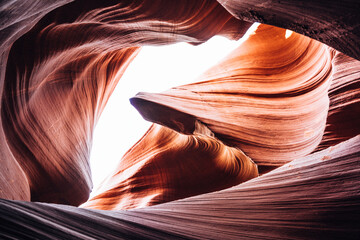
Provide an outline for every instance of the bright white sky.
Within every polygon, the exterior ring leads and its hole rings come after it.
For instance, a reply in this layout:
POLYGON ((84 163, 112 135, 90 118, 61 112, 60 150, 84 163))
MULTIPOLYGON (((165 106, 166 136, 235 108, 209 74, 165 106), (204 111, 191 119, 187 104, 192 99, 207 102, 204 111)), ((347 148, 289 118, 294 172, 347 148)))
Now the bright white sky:
MULTIPOLYGON (((222 59, 238 46, 243 40, 232 41, 220 36, 216 36, 200 46, 194 46, 184 43, 158 47, 144 47, 130 65, 121 79, 109 100, 99 120, 94 132, 90 162, 91 166, 94 188, 95 189, 106 176, 111 173, 120 161, 125 152, 139 140, 151 125, 151 123, 144 120, 128 100, 139 92, 161 92, 173 87, 193 82, 199 75, 222 59)), ((258 26, 254 26, 248 32, 252 32, 258 26)))

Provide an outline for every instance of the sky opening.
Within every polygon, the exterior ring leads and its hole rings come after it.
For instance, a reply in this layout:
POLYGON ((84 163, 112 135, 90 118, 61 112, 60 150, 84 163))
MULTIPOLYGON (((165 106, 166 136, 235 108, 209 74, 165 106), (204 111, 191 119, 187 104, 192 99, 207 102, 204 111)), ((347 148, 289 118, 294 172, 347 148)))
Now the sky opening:
POLYGON ((254 24, 243 38, 237 41, 230 40, 224 37, 216 36, 201 45, 195 46, 185 43, 181 43, 165 46, 153 46, 143 47, 140 52, 130 65, 119 82, 108 102, 95 128, 94 133, 90 161, 93 182, 95 190, 102 180, 114 170, 124 154, 140 139, 151 125, 151 123, 144 120, 128 100, 139 92, 161 92, 173 87, 194 82, 195 79, 205 71, 216 64, 233 50, 239 46, 244 39, 256 29, 258 25, 254 24))

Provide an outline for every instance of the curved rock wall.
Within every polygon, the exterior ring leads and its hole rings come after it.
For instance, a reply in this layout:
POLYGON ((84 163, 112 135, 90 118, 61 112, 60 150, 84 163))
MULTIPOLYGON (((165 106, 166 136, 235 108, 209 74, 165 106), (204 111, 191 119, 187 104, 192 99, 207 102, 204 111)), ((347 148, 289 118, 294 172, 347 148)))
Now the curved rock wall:
POLYGON ((94 125, 115 86, 129 63, 138 51, 137 47, 146 44, 167 44, 179 41, 185 41, 198 44, 219 33, 234 38, 240 37, 250 24, 236 20, 217 3, 213 1, 182 1, 174 5, 164 1, 145 1, 109 1, 102 3, 95 1, 77 1, 63 6, 49 13, 28 32, 12 45, 8 58, 2 96, 1 116, 7 142, 15 158, 26 174, 30 185, 32 200, 63 203, 78 205, 86 200, 91 189, 90 167, 88 162, 94 125), (167 14, 162 14, 162 9, 166 9, 167 14), (73 179, 77 179, 77 184, 72 184, 73 179))
POLYGON ((228 147, 212 136, 211 132, 203 125, 197 123, 196 131, 191 135, 184 135, 156 124, 151 127, 141 140, 132 147, 123 157, 114 173, 107 178, 96 191, 95 195, 81 206, 87 208, 110 210, 128 209, 148 206, 183 198, 223 189, 230 187, 258 176, 257 165, 239 149, 228 147))
POLYGON ((0 199, 0 238, 80 238, 84 239, 115 238, 163 238, 252 239, 256 238, 293 239, 359 239, 360 194, 358 188, 360 179, 359 112, 360 7, 358 0, 302 1, 214 1, 116 0, 102 1, 69 0, 59 1, 15 1, 0 2, 0 99, 0 197, 11 200, 0 199), (125 155, 117 170, 105 181, 94 197, 82 206, 99 209, 119 209, 140 207, 191 196, 185 199, 129 211, 104 211, 51 204, 15 201, 13 199, 51 202, 78 205, 86 200, 91 189, 90 169, 88 161, 93 129, 112 91, 133 58, 143 45, 162 45, 181 41, 198 44, 218 34, 234 39, 240 38, 254 21, 294 30, 311 38, 266 25, 260 25, 257 32, 224 61, 204 74, 196 83, 174 88, 161 94, 140 94, 131 101, 146 118, 174 129, 172 130, 156 125, 125 155), (257 168, 246 155, 268 170, 286 163, 275 170, 249 181, 221 191, 203 194, 232 186, 255 176, 257 168), (208 127, 211 131, 197 131, 197 124, 208 127), (242 152, 231 146, 241 146, 242 152))
POLYGON ((32 203, 16 201, 0 200, 0 219, 3 224, 0 225, 0 236, 18 238, 36 237, 40 238, 103 239, 211 239, 358 239, 360 235, 358 218, 360 212, 358 187, 360 183, 359 157, 360 145, 360 135, 354 138, 325 150, 294 161, 279 168, 269 173, 229 189, 141 209, 122 211, 105 211, 85 209, 62 205, 32 203))
POLYGON ((337 52, 333 60, 333 79, 328 93, 329 95, 330 103, 328 117, 326 123, 326 127, 323 139, 321 143, 318 147, 318 150, 334 145, 355 136, 360 133, 360 65, 358 61, 339 52, 337 52))
POLYGON ((302 0, 300 1, 286 0, 279 1, 273 0, 264 1, 260 0, 240 1, 236 0, 218 0, 227 10, 239 19, 254 22, 259 22, 280 27, 285 29, 289 29, 322 42, 335 49, 359 60, 360 60, 360 48, 359 44, 360 36, 360 16, 359 12, 360 6, 360 2, 356 0, 349 0, 341 1, 331 0, 326 2, 319 0, 302 0))
POLYGON ((179 131, 187 133, 191 132, 194 126, 190 119, 197 119, 206 124, 215 135, 227 144, 239 147, 259 165, 273 165, 278 166, 312 152, 321 141, 327 117, 329 102, 327 91, 331 82, 332 70, 332 59, 333 51, 323 44, 295 33, 286 38, 286 30, 266 25, 260 25, 253 35, 252 35, 226 58, 201 76, 192 84, 176 87, 159 94, 141 93, 131 99, 132 103, 147 120, 165 125, 179 131))

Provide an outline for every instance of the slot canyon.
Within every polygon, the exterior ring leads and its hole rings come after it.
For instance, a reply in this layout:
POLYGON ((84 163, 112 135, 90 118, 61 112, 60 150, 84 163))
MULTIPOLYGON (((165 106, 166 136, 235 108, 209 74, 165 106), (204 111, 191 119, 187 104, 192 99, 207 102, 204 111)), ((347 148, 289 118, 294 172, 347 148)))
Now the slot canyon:
POLYGON ((303 0, 299 1, 183 0, 176 1, 154 0, 61 0, 35 1, 6 0, 0 2, 0 95, 0 239, 360 239, 360 2, 356 0, 335 1, 303 0), (198 46, 217 35, 233 40, 243 39, 239 46, 214 66, 204 72, 192 82, 157 93, 139 92, 130 99, 130 103, 151 126, 144 134, 118 161, 117 165, 98 187, 93 186, 89 159, 96 125, 112 93, 131 63, 146 46, 162 46, 181 42, 198 46))

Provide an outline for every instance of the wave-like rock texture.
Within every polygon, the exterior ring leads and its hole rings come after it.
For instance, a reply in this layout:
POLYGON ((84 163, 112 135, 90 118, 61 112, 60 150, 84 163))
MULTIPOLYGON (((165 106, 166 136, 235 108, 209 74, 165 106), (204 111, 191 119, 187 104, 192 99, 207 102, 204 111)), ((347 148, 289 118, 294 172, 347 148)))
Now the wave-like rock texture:
MULTIPOLYGON (((234 18, 215 1, 180 1, 175 4, 167 1, 142 1, 77 1, 63 6, 49 13, 36 24, 32 29, 13 44, 9 53, 2 93, 1 115, 5 138, 12 153, 26 175, 30 186, 32 200, 78 205, 86 200, 91 189, 90 167, 88 162, 92 138, 93 128, 114 88, 131 60, 135 57, 139 46, 147 44, 167 44, 179 41, 184 41, 198 44, 218 33, 233 38, 239 38, 251 24, 234 18), (73 184, 75 178, 77 183, 73 184)), ((2 161, 15 161, 6 158, 2 161)))
POLYGON ((328 116, 326 123, 326 127, 323 139, 317 149, 318 150, 334 145, 355 136, 360 133, 360 62, 339 52, 337 52, 333 60, 333 67, 332 82, 328 92, 330 100, 330 104, 328 116))
POLYGON ((87 208, 110 210, 128 209, 149 206, 183 198, 224 189, 258 176, 257 165, 239 149, 228 147, 213 137, 211 132, 203 125, 196 123, 196 128, 193 135, 184 135, 162 126, 154 124, 139 142, 134 145, 123 157, 114 173, 103 182, 92 197, 81 206, 87 208))
POLYGON ((359 187, 360 181, 360 135, 354 138, 335 146, 289 163, 269 173, 229 189, 141 209, 122 211, 106 211, 77 208, 69 206, 34 203, 16 201, 0 200, 0 219, 2 223, 0 227, 0 236, 12 238, 33 238, 72 239, 76 238, 85 239, 117 239, 121 238, 130 239, 186 239, 359 239, 360 235, 359 221, 360 211, 359 201, 360 197, 359 187))
MULTIPOLYGON (((0 4, 0 81, 0 92, 2 92, 4 80, 7 58, 11 47, 15 40, 16 40, 28 31, 48 12, 70 1, 60 1, 50 0, 48 1, 1 1, 0 4)), ((1 166, 0 171, 0 197, 8 199, 13 199, 30 200, 30 192, 28 180, 24 172, 15 159, 7 144, 3 129, 4 128, 0 127, 0 162, 1 166)), ((0 126, 2 121, 0 117, 0 126)))
POLYGON ((244 20, 252 22, 259 22, 280 27, 285 29, 289 29, 322 42, 349 56, 360 60, 360 13, 359 15, 360 3, 358 0, 347 0, 343 1, 331 0, 326 2, 319 0, 303 0, 299 1, 287 0, 277 1, 279 0, 251 0, 247 1, 231 0, 218 0, 228 11, 238 18, 244 20))
POLYGON ((329 107, 328 89, 331 81, 333 51, 324 44, 295 33, 286 38, 286 30, 266 25, 260 25, 256 31, 243 43, 220 63, 210 69, 197 79, 195 83, 174 88, 161 93, 140 93, 135 97, 131 99, 132 103, 147 120, 165 125, 181 132, 188 133, 193 131, 195 119, 205 123, 216 136, 227 144, 239 147, 259 165, 272 166, 278 166, 312 152, 318 145, 322 139, 329 107))
POLYGON ((132 238, 172 239, 181 238, 234 239, 360 239, 360 191, 360 129, 359 112, 360 8, 358 0, 247 1, 227 0, 178 1, 150 0, 98 1, 94 0, 26 1, 0 1, 0 166, 0 197, 9 200, 0 200, 0 238, 25 239, 32 238, 73 239, 132 238), (86 200, 91 189, 90 169, 88 161, 94 126, 115 86, 128 65, 143 45, 161 45, 178 42, 201 43, 218 34, 237 40, 254 21, 289 29, 320 41, 315 41, 295 33, 288 36, 285 30, 263 25, 237 50, 220 64, 203 75, 197 83, 172 89, 165 94, 144 94, 132 100, 149 119, 176 130, 154 125, 147 134, 155 134, 151 140, 146 136, 128 152, 116 172, 106 180, 96 197, 84 205, 92 208, 111 209, 140 207, 216 190, 243 181, 237 162, 221 156, 222 152, 240 155, 249 168, 254 168, 247 156, 254 158, 261 166, 277 166, 290 162, 266 174, 228 189, 144 208, 125 211, 106 211, 51 204, 16 201, 11 199, 51 202, 78 205, 86 200), (153 140, 161 137, 176 139, 178 150, 160 148, 153 140), (210 128, 215 134, 215 138, 194 133, 197 122, 210 128), (194 158, 201 153, 201 175, 193 174, 194 158), (127 197, 125 201, 115 190, 118 185, 127 197), (161 195, 150 195, 160 187, 161 195), (136 187, 127 190, 126 181, 136 187), (246 155, 231 146, 240 146, 246 155), (151 151, 141 153, 140 146, 151 151), (145 109, 160 113, 158 117, 145 109), (208 176, 216 182, 209 185, 208 176), (131 155, 136 151, 142 159, 131 155), (211 155, 206 162, 202 155, 211 155), (139 169, 131 161, 138 161, 139 169))

